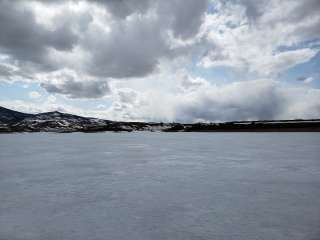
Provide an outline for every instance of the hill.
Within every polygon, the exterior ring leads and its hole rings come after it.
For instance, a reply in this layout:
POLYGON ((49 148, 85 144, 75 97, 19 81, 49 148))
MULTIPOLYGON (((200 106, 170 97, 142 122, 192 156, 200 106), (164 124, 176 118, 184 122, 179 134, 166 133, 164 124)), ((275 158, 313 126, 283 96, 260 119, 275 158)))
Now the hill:
POLYGON ((31 114, 14 111, 0 106, 0 133, 25 132, 80 132, 125 131, 129 132, 134 131, 152 131, 175 132, 320 132, 320 119, 298 120, 242 121, 227 122, 221 123, 195 123, 191 124, 171 123, 130 122, 120 122, 94 118, 85 117, 56 111, 36 114, 31 114))

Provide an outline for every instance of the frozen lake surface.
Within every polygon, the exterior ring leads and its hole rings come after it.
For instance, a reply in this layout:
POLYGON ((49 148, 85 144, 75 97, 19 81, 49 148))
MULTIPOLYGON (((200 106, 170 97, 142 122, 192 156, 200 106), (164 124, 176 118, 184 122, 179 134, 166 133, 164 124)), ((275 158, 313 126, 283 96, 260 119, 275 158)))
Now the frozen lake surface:
POLYGON ((144 132, 142 133, 50 134, 44 133, 0 135, 0 240, 212 240, 320 240, 320 133, 156 133, 144 132))

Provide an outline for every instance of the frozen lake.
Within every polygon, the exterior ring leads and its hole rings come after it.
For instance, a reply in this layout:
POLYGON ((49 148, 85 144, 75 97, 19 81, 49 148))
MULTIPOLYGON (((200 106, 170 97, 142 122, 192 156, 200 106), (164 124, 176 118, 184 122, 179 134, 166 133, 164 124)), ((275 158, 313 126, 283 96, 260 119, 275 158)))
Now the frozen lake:
POLYGON ((50 134, 44 133, 0 135, 0 240, 190 240, 320 240, 320 133, 156 133, 144 132, 142 133, 50 134))

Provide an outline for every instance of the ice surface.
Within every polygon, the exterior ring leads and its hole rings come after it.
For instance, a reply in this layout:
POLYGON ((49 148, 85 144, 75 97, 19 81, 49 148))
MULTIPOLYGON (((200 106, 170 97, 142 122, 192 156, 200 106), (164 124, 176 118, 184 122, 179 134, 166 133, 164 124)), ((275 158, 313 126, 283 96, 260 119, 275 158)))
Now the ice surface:
POLYGON ((105 133, 85 134, 81 133, 65 134, 44 133, 0 135, 0 240, 6 240, 174 240, 212 240, 320 240, 320 133, 158 133, 142 132, 140 133, 105 133))

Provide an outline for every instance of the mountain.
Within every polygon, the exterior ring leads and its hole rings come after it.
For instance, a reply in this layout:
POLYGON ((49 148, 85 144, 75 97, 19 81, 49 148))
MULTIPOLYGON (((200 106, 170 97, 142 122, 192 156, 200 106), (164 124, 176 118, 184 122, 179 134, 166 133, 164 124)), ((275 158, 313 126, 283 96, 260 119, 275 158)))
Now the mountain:
POLYGON ((2 107, 0 107, 0 133, 23 132, 83 132, 120 131, 125 131, 129 132, 134 131, 152 131, 175 132, 269 132, 273 131, 286 132, 320 132, 320 119, 300 120, 252 121, 240 121, 220 123, 196 123, 192 124, 170 123, 131 122, 120 122, 80 116, 64 113, 56 111, 37 114, 28 114, 15 111, 2 107))
POLYGON ((97 127, 98 126, 102 126, 107 125, 110 121, 92 118, 88 118, 70 114, 63 113, 57 111, 49 112, 31 115, 10 126, 16 131, 40 131, 69 132, 80 131, 93 126, 97 127))
POLYGON ((20 121, 28 117, 32 116, 32 114, 29 114, 16 111, 5 108, 0 106, 0 123, 6 124, 19 122, 20 121))
POLYGON ((111 131, 157 131, 161 130, 165 127, 167 128, 171 127, 171 124, 136 122, 118 122, 94 118, 78 116, 76 115, 64 113, 56 111, 36 114, 28 114, 15 111, 2 107, 0 107, 0 132, 88 132, 111 131))

